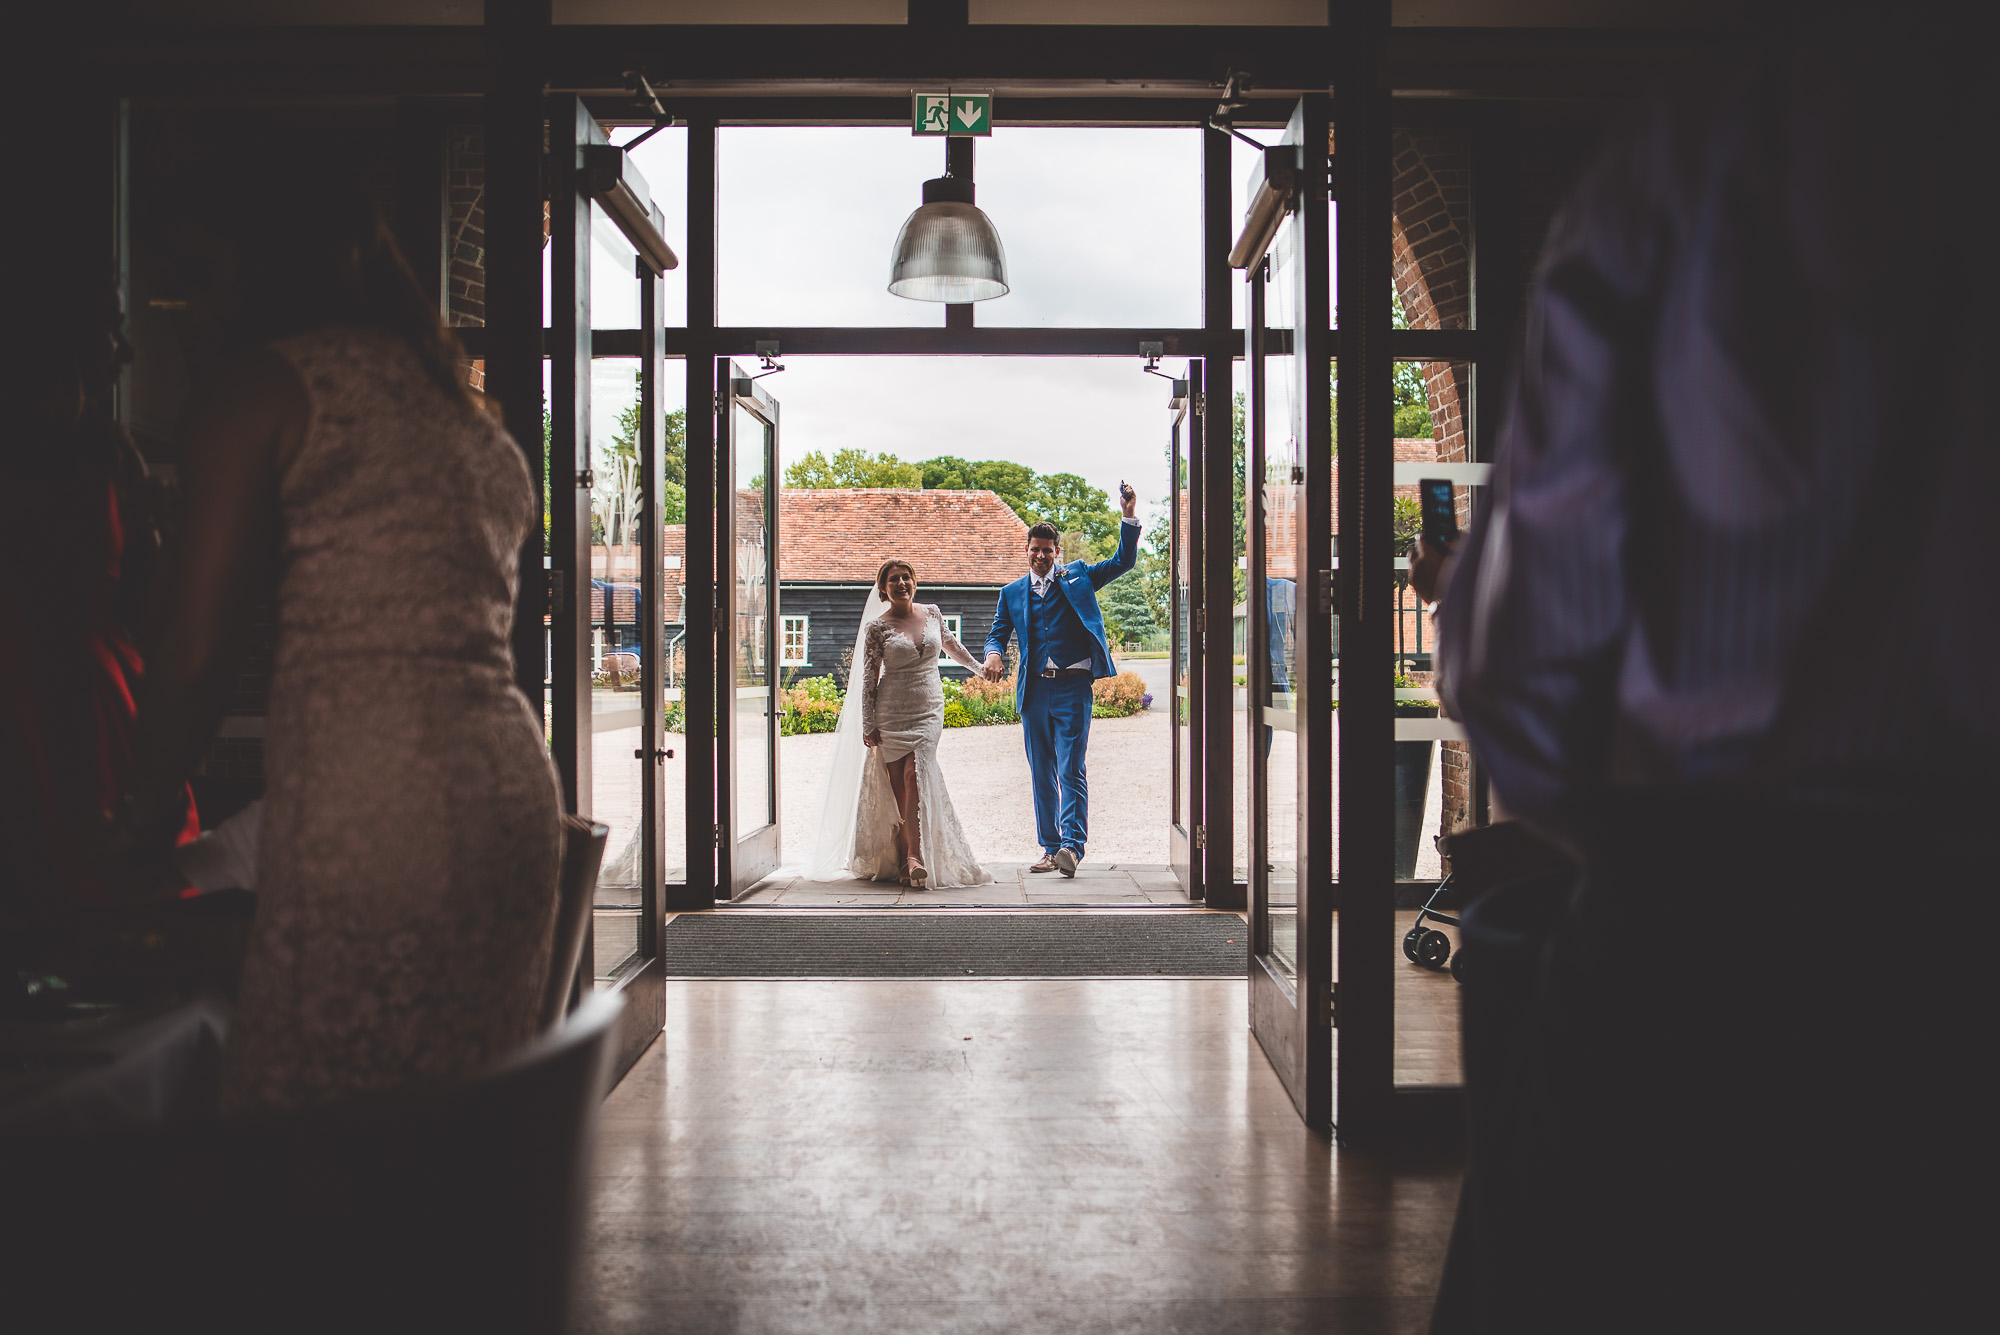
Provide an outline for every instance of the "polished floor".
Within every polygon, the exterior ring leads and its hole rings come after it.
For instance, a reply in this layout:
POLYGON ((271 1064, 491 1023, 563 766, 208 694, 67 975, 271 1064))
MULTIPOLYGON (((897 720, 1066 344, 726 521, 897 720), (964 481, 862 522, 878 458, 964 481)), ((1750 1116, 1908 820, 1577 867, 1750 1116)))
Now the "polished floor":
POLYGON ((1456 1200, 1459 1173, 1450 1156, 1385 1157, 1338 1149, 1303 1127, 1245 1026, 1245 984, 1237 980, 1081 980, 685 981, 668 983, 668 1030, 606 1102, 575 1328, 585 1332, 1131 1332, 1341 1332, 1348 1335, 1424 1331, 1456 1200))

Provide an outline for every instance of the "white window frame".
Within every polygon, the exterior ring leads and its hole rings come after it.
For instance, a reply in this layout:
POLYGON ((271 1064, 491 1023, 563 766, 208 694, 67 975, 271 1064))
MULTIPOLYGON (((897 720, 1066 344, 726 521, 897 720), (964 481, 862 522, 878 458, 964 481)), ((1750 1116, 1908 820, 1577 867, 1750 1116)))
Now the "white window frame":
POLYGON ((809 616, 780 616, 781 628, 780 667, 801 666, 810 666, 809 616), (793 637, 796 632, 799 656, 793 657, 791 653, 793 637))
MULTIPOLYGON (((951 637, 963 644, 962 623, 962 616, 958 614, 946 614, 940 613, 941 620, 951 637)), ((953 662, 944 650, 941 642, 939 664, 949 664, 953 662)))

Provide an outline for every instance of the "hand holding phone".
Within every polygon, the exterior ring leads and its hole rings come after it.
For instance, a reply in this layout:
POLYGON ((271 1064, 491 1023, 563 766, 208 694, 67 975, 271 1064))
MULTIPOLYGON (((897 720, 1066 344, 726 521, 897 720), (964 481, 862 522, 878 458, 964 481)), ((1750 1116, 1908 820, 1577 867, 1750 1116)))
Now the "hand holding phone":
POLYGON ((1421 479, 1418 484, 1421 513, 1421 533, 1424 539, 1441 550, 1448 551, 1459 536, 1454 489, 1451 481, 1443 479, 1421 479))
POLYGON ((1122 511, 1126 517, 1135 517, 1137 499, 1135 490, 1125 481, 1121 479, 1119 486, 1119 492, 1122 511))

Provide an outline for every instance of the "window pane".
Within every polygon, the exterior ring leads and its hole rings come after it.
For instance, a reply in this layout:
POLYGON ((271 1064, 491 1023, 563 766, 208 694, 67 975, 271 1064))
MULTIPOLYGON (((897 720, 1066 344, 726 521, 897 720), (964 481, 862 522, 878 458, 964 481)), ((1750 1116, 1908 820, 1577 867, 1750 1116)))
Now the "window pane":
MULTIPOLYGON (((651 135, 628 156, 646 182, 653 200, 664 216, 663 235, 683 264, 661 275, 660 320, 664 327, 679 327, 685 325, 687 305, 686 257, 687 129, 670 127, 651 135)), ((646 128, 623 127, 609 131, 610 141, 622 146, 648 132, 646 128)), ((600 327, 610 327, 600 320, 600 327)))
POLYGON ((1455 925, 1419 915, 1426 905, 1454 917, 1460 904, 1448 894, 1431 904, 1431 895, 1444 873, 1436 838, 1476 822, 1471 759, 1460 725, 1441 716, 1434 670, 1435 626, 1408 585, 1409 555, 1423 527, 1419 483, 1429 478, 1450 483, 1455 521, 1462 531, 1484 486, 1487 470, 1468 431, 1472 368, 1469 363, 1399 362, 1394 373, 1397 430, 1394 498, 1396 547, 1394 654, 1396 671, 1394 809, 1395 873, 1399 883, 1395 935, 1396 960, 1394 1077, 1399 1083, 1456 1083, 1462 1080, 1456 983, 1448 971, 1449 957, 1459 946, 1455 925))
POLYGON ((772 592, 768 556, 771 549, 765 472, 769 428, 740 406, 735 409, 736 504, 733 576, 736 582, 734 628, 736 738, 735 833, 739 838, 772 823, 774 818, 772 756, 775 729, 768 620, 772 592))
POLYGON ((977 202, 997 226, 1005 252, 1011 292, 977 307, 977 323, 993 327, 1194 326, 1200 324, 1200 131, 1194 129, 1000 128, 976 149, 977 202))
POLYGON ((720 321, 725 325, 942 326, 944 306, 895 297, 887 291, 893 244, 905 220, 921 203, 921 182, 944 173, 944 145, 936 140, 915 139, 907 129, 838 127, 731 127, 718 131, 719 229, 718 277, 720 321))

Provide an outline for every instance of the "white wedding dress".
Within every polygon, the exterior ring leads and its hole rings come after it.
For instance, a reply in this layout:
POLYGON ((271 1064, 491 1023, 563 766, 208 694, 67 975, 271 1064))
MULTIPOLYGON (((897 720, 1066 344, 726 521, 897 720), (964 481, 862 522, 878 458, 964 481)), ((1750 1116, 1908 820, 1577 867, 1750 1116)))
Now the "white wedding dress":
POLYGON ((902 874, 895 837, 900 815, 886 773, 887 762, 915 754, 918 794, 915 841, 928 872, 927 886, 938 888, 986 884, 993 877, 977 862, 950 800, 937 757, 945 705, 937 663, 943 649, 963 663, 971 657, 949 633, 935 605, 921 605, 925 626, 920 642, 880 617, 885 604, 871 593, 864 616, 829 776, 812 876, 825 881, 847 874, 864 879, 898 881, 902 874), (867 749, 860 738, 879 731, 880 746, 867 749))

